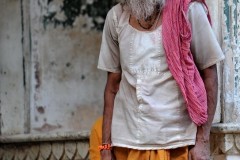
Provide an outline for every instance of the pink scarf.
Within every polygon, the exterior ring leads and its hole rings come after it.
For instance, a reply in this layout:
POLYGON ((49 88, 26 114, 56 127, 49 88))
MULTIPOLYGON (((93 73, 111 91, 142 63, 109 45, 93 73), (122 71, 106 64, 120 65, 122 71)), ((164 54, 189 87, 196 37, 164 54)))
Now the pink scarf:
MULTIPOLYGON (((199 126, 206 123, 208 117, 207 112, 207 97, 205 87, 203 81, 197 68, 195 65, 190 49, 191 35, 191 28, 190 24, 186 15, 188 10, 189 4, 192 0, 166 0, 166 5, 163 11, 163 19, 162 23, 163 29, 163 45, 166 53, 167 61, 169 69, 181 90, 183 96, 185 100, 188 112, 190 117, 195 124, 199 126)), ((206 5, 204 0, 201 1, 206 5)), ((209 20, 210 22, 210 17, 208 14, 209 20)))

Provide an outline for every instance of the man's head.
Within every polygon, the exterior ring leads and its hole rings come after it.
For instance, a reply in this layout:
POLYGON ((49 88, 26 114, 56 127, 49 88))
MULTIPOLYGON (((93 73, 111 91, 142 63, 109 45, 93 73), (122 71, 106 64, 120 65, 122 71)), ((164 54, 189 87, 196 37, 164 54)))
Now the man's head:
POLYGON ((125 2, 126 4, 129 8, 134 16, 138 19, 145 19, 152 15, 156 9, 157 8, 161 11, 163 7, 165 4, 165 0, 121 0, 121 2, 125 2))

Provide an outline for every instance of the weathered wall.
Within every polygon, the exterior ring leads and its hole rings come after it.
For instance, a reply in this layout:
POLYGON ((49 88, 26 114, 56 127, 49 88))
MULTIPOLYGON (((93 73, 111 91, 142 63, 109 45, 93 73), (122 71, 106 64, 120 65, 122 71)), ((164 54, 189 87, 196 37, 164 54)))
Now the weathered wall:
POLYGON ((0 134, 19 134, 24 132, 24 113, 24 79, 23 64, 22 41, 22 31, 21 4, 19 0, 0 0, 0 16, 1 14, 0 23, 0 134))
POLYGON ((240 82, 239 64, 240 64, 239 58, 240 54, 240 30, 239 26, 240 22, 240 5, 239 1, 235 0, 231 0, 227 1, 223 1, 221 6, 223 11, 221 20, 222 36, 222 47, 226 57, 225 61, 222 64, 222 69, 223 77, 222 75, 223 84, 221 100, 222 102, 222 116, 221 123, 213 125, 212 130, 212 136, 211 146, 214 160, 231 160, 240 159, 240 124, 239 126, 240 118, 240 102, 239 104, 240 96, 240 92, 239 88, 240 82))
MULTIPOLYGON (((220 0, 216 1, 208 0, 206 1, 209 8, 210 16, 211 14, 212 23, 212 27, 217 38, 220 43, 221 43, 221 20, 220 22, 222 12, 221 7, 221 2, 220 0)), ((218 72, 219 78, 218 76, 219 81, 218 96, 218 101, 217 105, 216 112, 213 122, 216 123, 221 121, 221 108, 220 95, 222 87, 221 84, 221 78, 222 80, 221 74, 221 70, 219 65, 218 68, 218 72)))
POLYGON ((103 25, 105 17, 111 3, 107 1, 102 2, 98 1, 85 1, 77 0, 73 1, 67 0, 38 0, 31 0, 31 24, 32 64, 31 68, 32 72, 31 96, 31 133, 41 132, 74 131, 85 130, 89 130, 94 120, 101 115, 103 106, 103 91, 106 77, 105 73, 101 72, 96 68, 101 38, 101 29, 103 25))
MULTIPOLYGON (((65 131, 70 131, 89 130, 94 120, 101 115, 103 106, 103 90, 107 74, 96 69, 98 55, 101 39, 101 31, 106 13, 115 2, 110 0, 106 1, 78 0, 29 0, 15 1, 1 1, 2 13, 6 18, 2 17, 0 21, 5 25, 1 25, 1 39, 3 47, 0 50, 5 54, 1 54, 2 78, 6 77, 1 84, 1 101, 2 124, 1 128, 3 134, 32 133, 39 133, 65 131), (12 39, 8 39, 7 32, 11 32, 12 39), (12 75, 4 70, 7 69, 13 70, 12 75), (11 14, 12 21, 9 21, 8 14, 11 14), (8 117, 15 117, 14 122, 8 117), (15 85, 12 88, 8 85, 15 85), (15 132, 16 128, 19 131, 15 132)), ((213 19, 213 26, 217 36, 221 38, 220 25, 218 20, 221 10, 219 10, 219 1, 208 1, 213 19)), ((216 114, 215 122, 219 122, 221 110, 219 102, 218 109, 218 114, 216 114)))
MULTIPOLYGON (((96 67, 101 38, 101 30, 107 10, 115 3, 110 0, 103 1, 95 0, 0 0, 0 7, 0 121, 0 159, 43 159, 82 159, 86 159, 88 132, 81 132, 85 130, 89 130, 94 120, 102 113, 103 101, 103 90, 106 78, 106 73, 97 70, 96 67), (22 133, 34 133, 20 135, 22 133), (69 133, 63 131, 74 131, 69 133)), ((207 0, 213 20, 213 27, 216 34, 226 56, 225 61, 219 66, 221 96, 219 95, 218 109, 215 118, 215 122, 222 122, 213 125, 211 147, 214 160, 228 160, 239 159, 240 151, 239 143, 240 135, 240 51, 240 31, 239 27, 240 21, 240 5, 239 0, 219 0, 215 1, 207 0)))
MULTIPOLYGON (((54 1, 49 1, 43 0, 37 1, 31 0, 31 7, 32 59, 32 85, 31 112, 31 132, 67 131, 88 130, 93 122, 102 112, 103 89, 105 81, 106 75, 96 69, 98 55, 101 38, 101 34, 100 30, 104 21, 104 17, 112 2, 99 3, 98 1, 87 1, 85 2, 78 0, 71 2, 66 0, 54 1), (102 7, 97 8, 98 5, 102 5, 102 7)), ((213 19, 213 26, 217 36, 219 29, 219 25, 218 21, 219 17, 218 2, 208 1, 213 19)), ((216 123, 220 121, 220 105, 215 119, 216 123)))
POLYGON ((226 59, 223 66, 223 79, 224 83, 223 92, 223 108, 224 112, 223 117, 223 122, 227 123, 230 122, 240 122, 240 89, 239 91, 240 85, 240 69, 239 71, 240 65, 240 27, 239 29, 240 21, 240 17, 239 19, 240 11, 240 5, 239 1, 235 0, 231 0, 229 1, 225 1, 224 6, 224 12, 222 25, 223 45, 223 50, 226 56, 226 59))

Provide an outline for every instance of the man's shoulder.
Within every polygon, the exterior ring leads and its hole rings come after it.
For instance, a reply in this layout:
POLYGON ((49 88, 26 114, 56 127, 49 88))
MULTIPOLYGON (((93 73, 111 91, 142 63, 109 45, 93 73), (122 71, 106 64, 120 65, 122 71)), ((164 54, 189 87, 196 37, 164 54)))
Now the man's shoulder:
POLYGON ((118 3, 112 7, 112 9, 119 10, 123 8, 124 4, 122 3, 118 3))
POLYGON ((191 3, 190 1, 188 12, 195 12, 201 10, 203 10, 207 15, 208 11, 206 7, 203 3, 196 1, 192 1, 191 3))
POLYGON ((122 14, 125 9, 123 8, 125 8, 124 5, 125 4, 119 3, 117 4, 110 9, 108 13, 110 15, 116 14, 117 16, 122 14))
POLYGON ((126 6, 124 4, 120 3, 117 4, 110 9, 107 15, 106 20, 108 23, 112 23, 110 25, 113 27, 118 27, 120 22, 120 18, 121 19, 123 15, 127 15, 125 14, 123 14, 127 11, 126 6))

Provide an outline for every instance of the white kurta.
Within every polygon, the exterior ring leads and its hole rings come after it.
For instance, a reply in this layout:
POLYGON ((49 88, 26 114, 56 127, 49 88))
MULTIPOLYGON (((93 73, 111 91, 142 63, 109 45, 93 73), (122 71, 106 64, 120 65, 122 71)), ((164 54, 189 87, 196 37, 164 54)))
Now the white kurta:
MULTIPOLYGON (((168 68, 162 42, 162 27, 160 26, 153 31, 140 31, 132 27, 129 23, 130 14, 127 10, 123 10, 119 4, 109 11, 105 24, 99 60, 98 68, 111 72, 122 72, 122 77, 118 92, 115 98, 113 115, 111 136, 112 140, 112 145, 115 146, 144 150, 153 149, 167 149, 180 147, 194 144, 195 142, 197 127, 190 119, 180 90, 168 68)), ((196 63, 201 70, 223 59, 224 57, 208 22, 208 26, 204 28, 202 37, 208 40, 207 46, 201 46, 208 49, 202 49, 191 43, 192 50, 195 54, 196 63), (207 53, 208 59, 202 59, 207 53)), ((193 22, 198 23, 202 21, 207 21, 205 11, 203 7, 200 3, 192 3, 189 9, 189 18, 192 23, 196 16, 201 15, 200 20, 193 22)), ((193 41, 201 42, 198 37, 194 36, 196 31, 196 35, 200 34, 198 26, 193 24, 193 41)))

